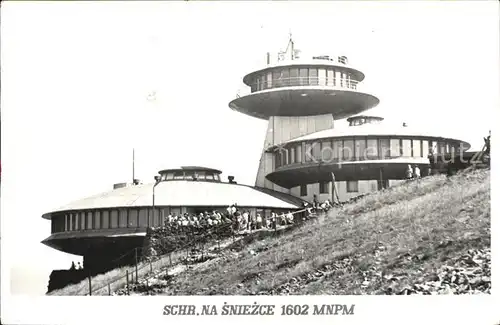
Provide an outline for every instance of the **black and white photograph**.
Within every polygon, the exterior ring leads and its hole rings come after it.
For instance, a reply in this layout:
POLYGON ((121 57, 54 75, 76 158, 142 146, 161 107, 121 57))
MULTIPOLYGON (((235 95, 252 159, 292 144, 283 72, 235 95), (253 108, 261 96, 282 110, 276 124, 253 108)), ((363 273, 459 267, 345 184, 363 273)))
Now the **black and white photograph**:
POLYGON ((499 324, 498 293, 494 288, 492 243, 498 242, 498 221, 492 221, 492 142, 499 119, 500 58, 499 5, 494 1, 310 1, 104 1, 8 2, 1 3, 1 322, 7 324, 68 324, 107 320, 138 323, 143 315, 155 323, 212 322, 287 322, 299 320, 318 323, 410 323, 499 324))

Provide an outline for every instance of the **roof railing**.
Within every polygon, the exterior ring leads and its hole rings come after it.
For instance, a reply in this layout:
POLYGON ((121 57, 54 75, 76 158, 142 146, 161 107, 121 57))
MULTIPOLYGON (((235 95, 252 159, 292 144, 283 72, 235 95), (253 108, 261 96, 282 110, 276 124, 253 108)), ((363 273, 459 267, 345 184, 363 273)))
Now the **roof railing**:
POLYGON ((360 86, 360 82, 355 80, 343 78, 313 77, 291 77, 287 78, 282 78, 270 81, 258 81, 239 89, 236 94, 236 98, 237 98, 261 91, 279 88, 294 87, 322 87, 341 90, 351 90, 358 91, 360 86))

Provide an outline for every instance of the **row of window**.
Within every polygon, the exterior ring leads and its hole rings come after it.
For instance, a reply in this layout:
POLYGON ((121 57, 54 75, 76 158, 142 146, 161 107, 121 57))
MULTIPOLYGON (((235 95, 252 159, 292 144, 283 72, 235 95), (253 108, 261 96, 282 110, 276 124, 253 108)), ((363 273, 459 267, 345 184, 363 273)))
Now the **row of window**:
MULTIPOLYGON (((356 179, 351 181, 346 181, 346 193, 355 193, 359 191, 358 182, 356 179)), ((319 182, 319 194, 330 194, 330 187, 331 181, 325 182, 319 182)), ((389 180, 377 180, 377 186, 371 190, 380 190, 384 188, 389 188, 389 180)), ((307 188, 307 184, 300 185, 300 197, 306 197, 308 194, 307 188)))
POLYGON ((148 223, 153 226, 160 226, 160 218, 162 217, 160 209, 155 209, 156 213, 153 215, 153 208, 131 209, 124 209, 81 211, 70 213, 53 215, 52 220, 52 233, 59 232, 98 229, 103 229, 147 227, 148 223))
POLYGON ((319 142, 305 142, 281 148, 275 152, 275 168, 291 164, 315 162, 330 162, 385 159, 399 157, 427 157, 429 153, 429 148, 435 148, 437 153, 450 153, 453 151, 457 152, 460 148, 458 144, 417 139, 404 139, 372 138, 364 137, 362 138, 349 138, 337 140, 327 140, 319 142))
POLYGON ((267 73, 255 76, 254 80, 251 85, 251 92, 261 91, 262 90, 282 87, 301 86, 329 86, 333 87, 338 86, 356 90, 358 82, 351 73, 330 68, 277 68, 267 73))
MULTIPOLYGON (((53 215, 51 221, 51 233, 88 230, 109 229, 146 227, 157 227, 163 225, 166 219, 169 214, 176 215, 183 213, 197 214, 206 211, 212 211, 214 207, 204 207, 199 209, 193 208, 188 209, 179 207, 163 207, 161 208, 155 208, 155 214, 152 208, 132 208, 110 209, 79 211, 57 214, 53 215)), ((271 215, 271 209, 260 210, 253 208, 240 208, 244 210, 249 210, 253 213, 261 211, 266 217, 271 215)), ((287 212, 288 210, 275 209, 274 212, 287 212)), ((223 208, 218 210, 224 212, 223 208)))
POLYGON ((175 171, 164 173, 160 176, 162 181, 169 180, 201 180, 216 181, 220 181, 220 176, 218 173, 203 171, 185 171, 179 170, 181 171, 175 171))

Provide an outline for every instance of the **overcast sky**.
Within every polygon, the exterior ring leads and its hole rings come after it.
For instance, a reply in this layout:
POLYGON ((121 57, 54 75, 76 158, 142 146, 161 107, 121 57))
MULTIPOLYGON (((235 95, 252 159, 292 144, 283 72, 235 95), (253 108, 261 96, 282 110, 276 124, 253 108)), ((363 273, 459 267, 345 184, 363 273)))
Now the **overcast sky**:
POLYGON ((72 260, 81 260, 44 246, 39 242, 50 235, 50 223, 40 215, 71 201, 111 189, 113 184, 131 180, 132 148, 136 147, 136 177, 149 182, 159 169, 183 165, 205 165, 223 170, 223 176, 234 175, 239 183, 254 184, 267 123, 231 110, 228 105, 242 86, 242 76, 265 64, 266 52, 275 53, 285 48, 291 30, 297 49, 317 54, 332 53, 348 56, 351 65, 366 73, 365 88, 380 98, 380 105, 367 113, 453 135, 470 143, 477 150, 493 123, 493 110, 498 108, 499 71, 498 10, 495 3, 458 2, 450 3, 423 2, 293 3, 196 3, 191 1, 174 3, 106 2, 2 3, 2 144, 2 291, 44 294, 51 269, 68 268, 72 260), (4 278, 12 270, 10 283, 4 278))

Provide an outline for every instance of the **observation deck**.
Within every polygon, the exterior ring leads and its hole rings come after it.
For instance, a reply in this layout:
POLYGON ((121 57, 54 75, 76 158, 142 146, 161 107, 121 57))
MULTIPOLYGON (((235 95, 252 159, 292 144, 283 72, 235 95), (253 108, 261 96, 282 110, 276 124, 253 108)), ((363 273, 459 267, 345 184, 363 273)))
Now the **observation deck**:
POLYGON ((364 78, 364 74, 357 70, 350 67, 326 60, 290 60, 249 74, 242 79, 247 87, 238 91, 237 98, 229 103, 230 109, 258 118, 267 119, 271 116, 308 116, 326 114, 332 114, 335 119, 342 119, 362 112, 378 105, 379 99, 365 91, 361 82, 364 78))

